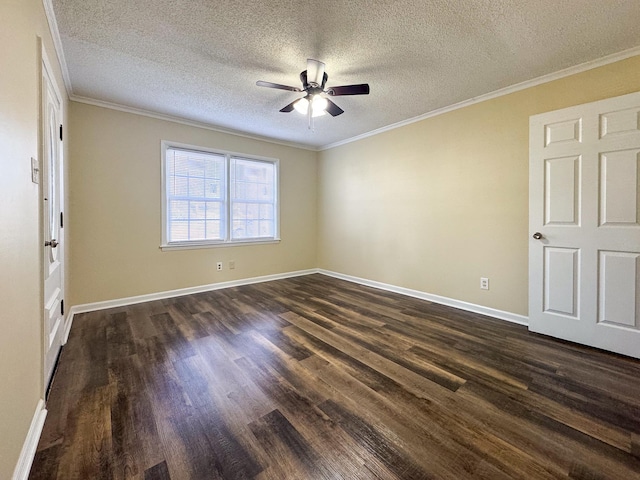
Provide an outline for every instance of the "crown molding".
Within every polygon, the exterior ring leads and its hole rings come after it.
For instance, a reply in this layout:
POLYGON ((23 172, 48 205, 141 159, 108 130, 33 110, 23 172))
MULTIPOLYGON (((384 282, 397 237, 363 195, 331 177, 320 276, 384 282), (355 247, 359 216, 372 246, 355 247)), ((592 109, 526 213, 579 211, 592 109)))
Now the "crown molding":
POLYGON ((513 85, 428 112, 424 114, 383 127, 371 131, 354 137, 317 148, 320 152, 354 142, 389 131, 427 119, 489 100, 570 76, 636 56, 640 54, 640 46, 633 48, 574 66, 513 85))
POLYGON ((318 148, 299 143, 276 140, 272 138, 263 136, 249 134, 230 129, 227 129, 203 122, 194 121, 181 117, 164 114, 138 108, 76 95, 71 94, 69 98, 71 101, 128 113, 184 125, 236 136, 283 146, 290 147, 312 151, 318 151, 318 148))
POLYGON ((73 92, 68 68, 63 50, 62 43, 52 2, 52 0, 43 0, 43 5, 49 28, 60 67, 67 95, 70 97, 73 92))

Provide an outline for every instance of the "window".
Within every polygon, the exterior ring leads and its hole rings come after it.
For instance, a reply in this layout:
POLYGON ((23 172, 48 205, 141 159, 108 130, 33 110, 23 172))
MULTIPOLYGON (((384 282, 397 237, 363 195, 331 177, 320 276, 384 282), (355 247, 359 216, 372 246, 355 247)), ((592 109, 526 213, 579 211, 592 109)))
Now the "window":
POLYGON ((278 241, 278 161, 213 151, 197 147, 191 147, 163 142, 163 229, 162 248, 190 247, 239 243, 278 241))

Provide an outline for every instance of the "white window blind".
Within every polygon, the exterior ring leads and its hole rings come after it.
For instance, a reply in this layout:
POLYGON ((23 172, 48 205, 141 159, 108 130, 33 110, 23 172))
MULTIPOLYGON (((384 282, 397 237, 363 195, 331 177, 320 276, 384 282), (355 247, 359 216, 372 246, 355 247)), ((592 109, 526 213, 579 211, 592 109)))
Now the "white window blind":
POLYGON ((163 219, 164 231, 162 245, 166 247, 277 240, 278 236, 278 182, 277 161, 251 158, 172 145, 163 144, 164 160, 164 198, 165 202, 163 219))

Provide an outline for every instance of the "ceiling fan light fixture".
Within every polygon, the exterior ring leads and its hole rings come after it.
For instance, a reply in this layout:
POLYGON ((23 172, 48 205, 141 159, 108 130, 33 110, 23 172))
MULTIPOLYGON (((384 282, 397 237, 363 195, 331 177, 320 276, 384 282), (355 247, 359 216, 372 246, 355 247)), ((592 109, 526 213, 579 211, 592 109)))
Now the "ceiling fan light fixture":
POLYGON ((257 86, 302 93, 305 97, 294 100, 279 110, 283 113, 288 113, 294 110, 309 118, 309 128, 312 129, 312 118, 328 114, 335 117, 345 112, 329 98, 332 97, 350 95, 366 95, 370 93, 369 84, 361 84, 334 86, 325 89, 325 85, 328 79, 324 63, 313 59, 307 59, 307 69, 300 73, 302 88, 262 81, 256 81, 257 86))
MULTIPOLYGON (((311 101, 312 109, 312 116, 315 117, 321 116, 326 114, 326 110, 328 103, 326 99, 320 96, 316 95, 313 96, 311 101)), ((301 114, 306 115, 308 111, 310 103, 307 97, 303 97, 296 101, 293 105, 294 109, 301 114)))

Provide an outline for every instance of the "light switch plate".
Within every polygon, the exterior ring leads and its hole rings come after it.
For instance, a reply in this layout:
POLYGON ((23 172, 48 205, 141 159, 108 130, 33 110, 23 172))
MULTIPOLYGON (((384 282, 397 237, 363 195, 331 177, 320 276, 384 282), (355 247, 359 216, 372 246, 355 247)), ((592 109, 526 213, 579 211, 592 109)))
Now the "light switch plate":
POLYGON ((33 183, 38 184, 40 180, 40 172, 38 160, 33 157, 31 157, 31 179, 33 183))

